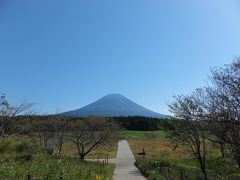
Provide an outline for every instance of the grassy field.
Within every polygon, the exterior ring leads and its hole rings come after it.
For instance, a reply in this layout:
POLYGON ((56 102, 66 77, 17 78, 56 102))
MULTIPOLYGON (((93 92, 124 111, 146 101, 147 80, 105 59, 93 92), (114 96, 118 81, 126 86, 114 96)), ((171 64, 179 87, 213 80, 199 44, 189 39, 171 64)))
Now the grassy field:
MULTIPOLYGON (((106 157, 110 158, 114 158, 116 157, 117 147, 117 142, 116 144, 104 145, 99 146, 94 149, 93 151, 88 154, 86 158, 96 158, 97 160, 98 156, 100 158, 106 158, 106 157)), ((65 142, 63 146, 63 154, 67 156, 74 157, 78 157, 78 151, 75 144, 71 142, 65 142)))
MULTIPOLYGON (((123 138, 128 140, 134 148, 133 151, 136 154, 139 148, 140 150, 141 141, 145 142, 147 146, 154 148, 154 144, 161 139, 161 140, 166 138, 168 133, 164 131, 126 131, 123 138)), ((91 153, 87 155, 87 158, 106 158, 104 157, 114 158, 116 157, 117 147, 117 143, 113 144, 107 145, 102 145, 94 149, 91 153)), ((63 154, 69 156, 73 157, 77 157, 78 156, 78 152, 75 144, 74 144, 70 141, 68 141, 64 143, 63 150, 63 154)), ((156 152, 152 151, 151 155, 157 154, 156 153, 156 152)), ((159 148, 155 149, 158 150, 159 148)))
POLYGON ((191 157, 190 153, 184 149, 182 148, 178 148, 174 150, 174 146, 171 142, 170 140, 160 138, 156 138, 154 139, 128 139, 129 144, 136 158, 140 158, 142 156, 137 155, 140 151, 141 153, 144 147, 144 149, 146 153, 146 157, 149 159, 163 158, 172 159, 183 159, 191 157))
MULTIPOLYGON (((189 155, 184 149, 179 149, 173 150, 174 146, 167 137, 169 133, 165 131, 126 131, 124 134, 124 139, 127 139, 133 152, 137 159, 138 155, 136 154, 139 152, 144 148, 147 153, 147 157, 150 158, 155 158, 165 156, 163 157, 176 158, 184 158, 189 155)), ((87 154, 87 158, 106 158, 104 157, 114 158, 116 157, 117 147, 117 143, 115 144, 107 145, 103 145, 98 147, 92 151, 88 156, 87 154)), ((69 141, 64 144, 63 149, 63 154, 72 157, 78 157, 78 152, 76 146, 76 145, 69 141)))
POLYGON ((138 154, 140 151, 141 153, 144 147, 144 149, 146 153, 146 158, 153 159, 159 158, 176 159, 183 159, 190 158, 192 157, 190 152, 189 152, 185 149, 181 147, 177 148, 175 147, 176 145, 172 143, 171 139, 167 138, 170 133, 171 132, 161 131, 129 131, 127 132, 126 133, 126 139, 127 139, 135 157, 140 158, 138 154))
MULTIPOLYGON (((9 180, 16 180, 31 179, 60 179, 61 176, 67 180, 75 179, 92 180, 97 176, 101 177, 102 180, 110 180, 114 169, 114 165, 102 165, 97 162, 91 162, 79 161, 77 156, 64 155, 59 157, 51 155, 49 152, 44 150, 37 144, 30 139, 18 138, 10 138, 0 141, 0 179, 9 180)), ((69 150, 71 147, 69 145, 69 150)))
MULTIPOLYGON (((52 156, 42 150, 34 141, 33 143, 30 139, 12 138, 0 142, 0 179, 26 179, 27 175, 31 175, 32 179, 43 179, 47 177, 50 179, 59 179, 62 172, 65 179, 95 179, 95 177, 99 175, 102 180, 107 180, 111 178, 114 168, 112 165, 108 166, 103 166, 96 162, 82 162, 78 160, 78 152, 75 145, 70 141, 65 141, 63 148, 63 157, 58 157, 52 156)), ((202 174, 196 161, 190 151, 181 147, 176 148, 176 147, 169 137, 170 132, 162 131, 126 131, 124 137, 129 143, 135 157, 137 159, 136 164, 149 180, 162 179, 184 179, 189 180, 196 179, 202 179, 202 174), (143 147, 146 153, 145 159, 137 154, 142 151, 143 147)), ((240 172, 234 165, 230 157, 226 155, 226 158, 222 159, 218 150, 215 149, 211 150, 209 148, 210 152, 207 157, 207 166, 210 179, 215 179, 212 177, 217 177, 217 179, 228 179, 225 177, 232 177, 229 179, 236 179, 240 176, 240 172)), ((86 158, 112 158, 116 157, 117 147, 117 142, 115 144, 100 146, 90 153, 86 158)))
POLYGON ((103 166, 98 163, 90 162, 82 162, 75 158, 65 157, 53 157, 45 155, 40 155, 42 156, 37 157, 30 161, 21 160, 17 160, 13 158, 0 157, 0 179, 10 180, 19 179, 27 179, 27 176, 31 176, 32 179, 59 179, 62 172, 63 179, 95 179, 96 176, 100 176, 103 179, 110 179, 113 171, 113 167, 103 166))
MULTIPOLYGON (((127 139, 132 145, 134 149, 133 150, 134 154, 138 153, 137 152, 137 149, 139 149, 141 144, 141 140, 145 142, 147 146, 152 147, 153 147, 156 142, 160 139, 165 139, 167 135, 167 132, 163 131, 126 131, 123 138, 127 139)), ((106 158, 104 157, 115 158, 116 156, 118 142, 114 144, 106 145, 102 145, 94 149, 91 153, 87 155, 87 158, 106 158)), ((76 146, 76 145, 69 141, 64 144, 63 149, 63 154, 69 156, 73 157, 77 157, 78 156, 78 152, 76 146)), ((151 155, 155 155, 156 153, 157 152, 153 151, 152 150, 151 155)), ((159 148, 155 149, 158 150, 158 149, 159 148)))
MULTIPOLYGON (((124 138, 127 139, 134 154, 137 159, 138 157, 137 153, 142 151, 143 147, 145 149, 148 158, 152 158, 165 157, 174 159, 177 158, 185 158, 190 155, 183 149, 179 149, 173 150, 174 146, 167 137, 169 133, 165 131, 126 131, 124 134, 124 138)), ((106 158, 104 157, 114 158, 116 157, 117 147, 117 143, 115 144, 100 146, 93 150, 87 157, 88 158, 106 158)), ((78 152, 76 146, 76 145, 69 141, 64 144, 63 149, 63 154, 72 157, 78 157, 78 152)))
MULTIPOLYGON (((203 176, 199 167, 199 165, 195 158, 189 150, 185 148, 180 146, 176 146, 169 137, 169 132, 161 131, 128 131, 125 136, 129 143, 134 155, 137 160, 136 164, 142 172, 144 174, 148 177, 149 180, 164 179, 178 179, 195 180, 203 179, 203 176), (144 147, 146 154, 145 160, 141 155, 137 154, 142 151, 144 147)), ((231 179, 240 179, 240 172, 232 160, 230 151, 225 158, 221 158, 220 151, 209 144, 208 147, 207 163, 207 167, 208 175, 209 179, 231 179)))
POLYGON ((146 139, 161 138, 166 138, 166 137, 168 133, 165 131, 126 131, 124 137, 127 139, 139 139, 139 138, 143 139, 148 138, 146 139))

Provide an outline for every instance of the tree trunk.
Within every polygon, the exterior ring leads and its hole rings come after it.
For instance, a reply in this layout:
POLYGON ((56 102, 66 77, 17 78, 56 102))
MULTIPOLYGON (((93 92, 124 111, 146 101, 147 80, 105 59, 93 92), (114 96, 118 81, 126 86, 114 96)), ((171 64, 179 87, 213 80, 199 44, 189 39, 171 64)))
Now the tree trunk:
POLYGON ((44 139, 44 147, 45 151, 47 148, 47 144, 48 140, 46 139, 44 139))
POLYGON ((206 151, 205 140, 203 136, 202 143, 203 147, 202 152, 201 154, 201 146, 200 142, 197 146, 197 151, 196 153, 197 159, 200 165, 201 170, 204 176, 204 180, 207 180, 206 164, 206 151))
POLYGON ((79 159, 82 161, 84 161, 85 155, 83 154, 81 154, 79 159))
POLYGON ((207 180, 207 175, 205 170, 204 173, 204 180, 207 180))
POLYGON ((199 157, 198 160, 199 161, 201 170, 204 176, 204 180, 207 180, 207 175, 206 171, 205 162, 204 163, 201 157, 199 157))
POLYGON ((42 138, 41 134, 39 133, 38 137, 39 135, 39 142, 41 147, 43 147, 42 138))
POLYGON ((80 148, 79 140, 77 138, 77 143, 76 143, 79 155, 79 159, 80 161, 84 161, 84 158, 86 154, 84 152, 84 146, 82 146, 82 144, 80 148))
POLYGON ((224 144, 221 143, 220 146, 221 154, 221 158, 224 158, 225 156, 224 148, 224 144))
POLYGON ((240 154, 237 152, 235 152, 234 155, 234 157, 237 163, 239 168, 240 168, 240 154))
POLYGON ((239 151, 240 147, 239 146, 232 144, 231 145, 231 150, 233 154, 233 156, 239 168, 240 168, 240 149, 239 151))
POLYGON ((206 149, 205 138, 206 137, 202 136, 203 151, 202 157, 203 155, 202 160, 202 170, 204 175, 204 179, 207 180, 206 164, 206 149))
POLYGON ((58 156, 61 156, 62 152, 63 139, 63 135, 61 135, 58 139, 58 146, 57 144, 58 152, 58 156))

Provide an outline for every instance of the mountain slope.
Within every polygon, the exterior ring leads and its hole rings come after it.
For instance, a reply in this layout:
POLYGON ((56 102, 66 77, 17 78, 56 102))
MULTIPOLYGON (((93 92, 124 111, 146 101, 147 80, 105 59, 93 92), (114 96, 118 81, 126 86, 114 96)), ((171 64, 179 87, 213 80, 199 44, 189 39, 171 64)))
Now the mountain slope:
POLYGON ((75 110, 62 113, 67 116, 83 117, 96 115, 97 116, 144 116, 149 117, 164 118, 168 118, 168 116, 157 113, 153 111, 147 109, 139 105, 125 97, 119 94, 109 94, 98 100, 82 108, 75 110))

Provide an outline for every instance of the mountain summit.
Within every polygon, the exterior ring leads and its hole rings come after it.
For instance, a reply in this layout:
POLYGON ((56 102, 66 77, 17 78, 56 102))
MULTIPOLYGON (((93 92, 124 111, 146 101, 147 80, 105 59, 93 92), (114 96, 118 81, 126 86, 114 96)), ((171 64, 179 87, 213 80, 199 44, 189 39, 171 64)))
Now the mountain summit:
POLYGON ((129 99, 125 97, 120 94, 109 94, 94 102, 88 105, 76 110, 70 111, 63 113, 64 115, 69 116, 81 117, 92 116, 111 116, 109 117, 118 116, 143 116, 148 117, 163 118, 167 118, 170 116, 160 114, 153 111, 147 109, 137 104, 129 99))

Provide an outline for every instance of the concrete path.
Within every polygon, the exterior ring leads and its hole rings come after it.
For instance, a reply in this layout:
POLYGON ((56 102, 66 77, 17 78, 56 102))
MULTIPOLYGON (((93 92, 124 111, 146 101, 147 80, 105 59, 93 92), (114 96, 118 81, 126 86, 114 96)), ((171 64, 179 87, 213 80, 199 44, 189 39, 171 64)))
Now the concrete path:
POLYGON ((119 141, 118 146, 117 157, 115 161, 115 169, 113 177, 113 180, 146 180, 146 178, 142 176, 139 170, 135 167, 134 162, 135 164, 135 159, 127 141, 125 140, 121 140, 123 141, 119 141))

